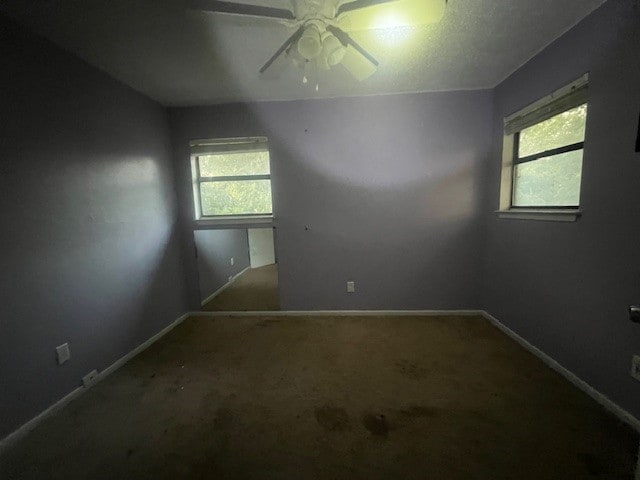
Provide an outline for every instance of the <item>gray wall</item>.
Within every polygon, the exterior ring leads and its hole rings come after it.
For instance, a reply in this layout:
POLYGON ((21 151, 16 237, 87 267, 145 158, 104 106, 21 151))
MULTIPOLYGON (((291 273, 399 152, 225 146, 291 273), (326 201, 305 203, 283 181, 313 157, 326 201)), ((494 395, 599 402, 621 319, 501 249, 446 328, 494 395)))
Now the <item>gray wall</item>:
POLYGON ((194 239, 198 255, 197 261, 198 269, 200 294, 201 300, 206 299, 217 290, 228 282, 228 278, 235 275, 250 266, 248 239, 246 229, 233 229, 231 230, 199 230, 194 232, 194 239), (234 266, 230 264, 230 257, 234 257, 234 266))
POLYGON ((633 152, 640 105, 640 4, 637 0, 615 0, 606 4, 500 85, 495 92, 494 148, 488 180, 490 200, 486 207, 488 235, 485 276, 484 306, 489 312, 636 416, 640 418, 640 384, 629 376, 632 353, 640 354, 640 326, 629 323, 626 310, 629 304, 640 302, 640 156, 633 152), (503 117, 573 80, 589 70, 590 74, 590 95, 585 148, 581 202, 584 213, 579 222, 567 224, 497 219, 492 211, 498 208, 503 117))
POLYGON ((0 209, 2 221, 0 248, 0 439, 80 385, 80 378, 94 368, 103 369, 184 313, 187 309, 176 221, 177 217, 167 121, 162 107, 0 16, 0 113, 3 119, 0 141, 0 209), (56 366, 54 346, 69 341, 72 359, 64 366, 56 366))
MULTIPOLYGON (((169 109, 183 226, 187 235, 192 227, 193 209, 188 148, 189 139, 265 135, 270 139, 280 294, 283 309, 366 309, 479 308, 479 287, 481 235, 481 185, 483 163, 487 161, 491 134, 491 92, 481 91, 266 103, 169 109), (346 294, 346 280, 356 280, 356 294, 346 294)), ((193 245, 184 245, 192 307, 198 300, 193 245)))

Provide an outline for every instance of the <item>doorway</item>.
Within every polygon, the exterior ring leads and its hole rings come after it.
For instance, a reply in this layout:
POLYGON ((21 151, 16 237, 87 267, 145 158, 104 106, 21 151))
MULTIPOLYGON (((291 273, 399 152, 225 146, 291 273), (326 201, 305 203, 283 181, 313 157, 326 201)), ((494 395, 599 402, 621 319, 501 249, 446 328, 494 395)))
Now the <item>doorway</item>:
POLYGON ((275 251, 274 228, 268 228, 199 230, 194 232, 198 261, 198 271, 202 311, 273 311, 280 310, 278 286, 278 271, 275 251))

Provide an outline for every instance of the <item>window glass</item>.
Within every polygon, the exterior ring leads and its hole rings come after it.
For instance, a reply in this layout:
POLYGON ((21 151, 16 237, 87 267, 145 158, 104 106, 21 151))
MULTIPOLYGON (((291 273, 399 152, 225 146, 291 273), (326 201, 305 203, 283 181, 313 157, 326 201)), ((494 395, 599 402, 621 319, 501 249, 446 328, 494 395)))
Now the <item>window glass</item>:
POLYGON ((202 215, 206 216, 229 215, 263 215, 272 213, 271 186, 270 180, 242 180, 238 181, 227 181, 205 182, 201 183, 200 188, 202 215))
POLYGON ((269 154, 267 151, 256 151, 254 152, 236 152, 212 155, 206 155, 198 157, 200 172, 200 177, 232 176, 251 175, 262 175, 270 173, 269 154))
POLYGON ((520 207, 544 207, 548 206, 569 207, 577 207, 579 203, 583 149, 573 151, 544 158, 516 165, 514 179, 513 206, 520 207))
POLYGON ((542 152, 577 143, 584 141, 587 110, 587 105, 584 104, 555 116, 549 119, 527 128, 520 132, 518 157, 522 158, 542 152))

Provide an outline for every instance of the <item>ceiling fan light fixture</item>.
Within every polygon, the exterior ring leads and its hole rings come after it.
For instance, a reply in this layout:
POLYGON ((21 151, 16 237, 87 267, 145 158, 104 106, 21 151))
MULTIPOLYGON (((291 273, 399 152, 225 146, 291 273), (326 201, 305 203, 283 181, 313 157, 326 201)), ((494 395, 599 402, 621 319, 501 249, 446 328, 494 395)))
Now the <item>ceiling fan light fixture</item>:
POLYGON ((321 39, 320 32, 315 25, 308 25, 305 29, 297 43, 298 52, 307 60, 312 60, 322 53, 323 48, 321 39))
POLYGON ((336 36, 329 32, 325 32, 322 37, 323 56, 324 56, 328 65, 332 67, 342 62, 346 52, 345 46, 340 42, 336 36))
POLYGON ((446 5, 447 0, 335 0, 331 2, 327 0, 304 0, 304 4, 297 2, 293 6, 294 10, 257 5, 226 0, 190 0, 192 4, 191 8, 204 12, 228 15, 256 17, 280 21, 291 28, 296 28, 259 70, 261 75, 272 66, 276 60, 284 55, 289 58, 294 65, 304 68, 303 83, 310 83, 319 89, 317 78, 320 71, 329 70, 336 65, 340 64, 358 80, 363 80, 373 75, 379 66, 379 61, 349 35, 343 22, 366 14, 360 12, 381 13, 374 6, 396 6, 402 4, 406 9, 413 2, 422 6, 446 5))

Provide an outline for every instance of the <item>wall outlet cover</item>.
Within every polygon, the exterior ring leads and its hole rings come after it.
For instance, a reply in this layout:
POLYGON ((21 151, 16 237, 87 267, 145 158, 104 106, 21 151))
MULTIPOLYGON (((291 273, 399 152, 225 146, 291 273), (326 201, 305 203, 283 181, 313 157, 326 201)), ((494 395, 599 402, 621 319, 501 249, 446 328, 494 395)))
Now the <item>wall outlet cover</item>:
POLYGON ((355 282, 353 281, 347 281, 347 292, 350 293, 354 293, 355 291, 355 282))
POLYGON ((56 347, 56 354, 58 365, 62 365, 70 359, 70 350, 68 342, 63 344, 56 347))
POLYGON ((85 388, 91 387, 93 385, 97 382, 98 374, 97 370, 94 369, 94 370, 90 372, 82 378, 82 382, 85 388))
POLYGON ((632 361, 631 376, 637 380, 640 381, 640 355, 635 355, 632 357, 632 361))
POLYGON ((230 260, 230 265, 233 266, 234 264, 234 257, 231 257, 230 260))

